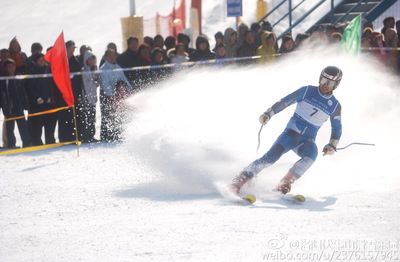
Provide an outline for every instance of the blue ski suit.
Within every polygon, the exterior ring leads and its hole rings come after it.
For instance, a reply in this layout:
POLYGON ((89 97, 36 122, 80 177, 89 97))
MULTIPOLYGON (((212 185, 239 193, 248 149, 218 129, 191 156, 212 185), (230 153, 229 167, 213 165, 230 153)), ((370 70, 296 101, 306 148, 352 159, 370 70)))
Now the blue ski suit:
POLYGON ((244 169, 250 173, 248 174, 256 175, 263 169, 275 163, 282 155, 292 149, 301 159, 295 163, 289 171, 297 178, 301 177, 311 166, 314 162, 318 154, 318 150, 315 141, 318 131, 325 121, 330 117, 331 127, 331 140, 339 140, 342 134, 341 113, 341 106, 337 99, 332 94, 328 95, 322 94, 318 86, 304 86, 280 100, 271 107, 275 115, 292 104, 297 103, 296 109, 283 132, 278 138, 268 152, 260 158, 256 160, 244 169))

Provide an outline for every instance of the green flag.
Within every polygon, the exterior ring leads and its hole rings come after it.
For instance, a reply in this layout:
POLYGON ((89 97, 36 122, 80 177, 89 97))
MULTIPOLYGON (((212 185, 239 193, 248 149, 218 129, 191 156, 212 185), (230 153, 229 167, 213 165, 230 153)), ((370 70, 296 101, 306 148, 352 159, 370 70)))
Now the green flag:
POLYGON ((360 50, 361 38, 361 14, 360 14, 351 21, 344 31, 341 42, 342 50, 347 53, 349 53, 358 54, 360 50))

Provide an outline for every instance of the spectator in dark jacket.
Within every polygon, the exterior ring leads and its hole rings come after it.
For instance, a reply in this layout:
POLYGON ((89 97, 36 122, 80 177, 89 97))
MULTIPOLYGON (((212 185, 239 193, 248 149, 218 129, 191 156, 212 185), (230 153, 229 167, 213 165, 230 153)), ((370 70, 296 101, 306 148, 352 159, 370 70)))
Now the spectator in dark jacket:
MULTIPOLYGON (((136 62, 135 66, 148 66, 153 64, 153 62, 151 58, 151 48, 148 44, 144 43, 139 46, 138 51, 136 57, 136 62)), ((135 79, 133 83, 133 88, 139 90, 146 87, 150 83, 151 77, 151 70, 149 69, 143 69, 141 70, 136 70, 134 71, 135 75, 135 79)))
POLYGON ((31 74, 34 67, 34 55, 38 53, 42 53, 43 49, 42 45, 39 43, 36 42, 31 45, 31 55, 27 60, 27 72, 31 74))
POLYGON ((209 42, 206 37, 201 35, 202 36, 198 36, 196 40, 196 49, 193 53, 189 55, 190 59, 190 61, 197 61, 214 59, 215 57, 215 53, 211 52, 209 42))
MULTIPOLYGON (((29 79, 27 89, 27 93, 30 106, 29 112, 30 114, 50 110, 55 108, 54 95, 54 91, 55 85, 53 79, 48 77, 46 78, 37 78, 29 79)), ((42 138, 42 130, 44 127, 45 135, 45 143, 50 144, 55 143, 55 136, 54 136, 57 118, 55 113, 47 114, 30 117, 28 120, 30 128, 30 133, 33 146, 43 145, 42 138)), ((43 54, 38 53, 33 56, 33 63, 32 74, 45 74, 50 73, 50 68, 46 63, 43 57, 43 54)))
POLYGON ((165 43, 166 51, 170 50, 171 49, 176 47, 176 41, 175 37, 171 36, 167 36, 165 39, 165 43))
MULTIPOLYGON (((0 81, 0 97, 3 114, 6 119, 17 117, 24 116, 24 110, 28 110, 28 102, 24 87, 23 86, 21 80, 11 79, 0 81)), ((14 134, 15 122, 17 122, 18 128, 24 148, 30 146, 31 144, 27 121, 26 121, 25 117, 19 119, 6 121, 6 132, 8 144, 7 145, 8 148, 16 148, 16 139, 14 134)), ((4 64, 7 72, 5 76, 15 76, 16 72, 16 64, 14 60, 8 58, 4 64)))
POLYGON ((11 58, 9 50, 4 48, 0 50, 0 75, 2 75, 6 74, 6 70, 4 64, 7 59, 11 58))
MULTIPOLYGON (((127 50, 123 52, 120 56, 117 57, 117 64, 123 68, 128 68, 135 67, 137 64, 137 54, 139 45, 139 41, 137 37, 129 37, 127 40, 127 50)), ((124 73, 129 81, 132 83, 134 81, 135 77, 135 72, 133 71, 124 71, 124 73)))
MULTIPOLYGON (((171 68, 167 67, 163 67, 161 68, 156 68, 152 69, 150 73, 151 73, 150 79, 149 79, 152 84, 154 84, 163 80, 164 80, 170 76, 172 72, 171 68)), ((152 50, 151 54, 151 58, 153 62, 153 65, 164 65, 169 63, 165 59, 165 55, 164 50, 161 49, 157 47, 152 50)))
POLYGON ((190 40, 189 36, 183 33, 179 33, 177 37, 178 43, 183 43, 183 44, 185 47, 186 54, 187 52, 189 56, 196 50, 194 49, 189 47, 190 40))
MULTIPOLYGON (((247 30, 244 34, 244 40, 241 46, 240 45, 236 51, 237 57, 250 57, 255 56, 257 48, 255 44, 254 43, 254 34, 251 30, 247 30)), ((247 59, 249 60, 243 60, 238 63, 242 64, 253 64, 255 60, 251 59, 247 59)))

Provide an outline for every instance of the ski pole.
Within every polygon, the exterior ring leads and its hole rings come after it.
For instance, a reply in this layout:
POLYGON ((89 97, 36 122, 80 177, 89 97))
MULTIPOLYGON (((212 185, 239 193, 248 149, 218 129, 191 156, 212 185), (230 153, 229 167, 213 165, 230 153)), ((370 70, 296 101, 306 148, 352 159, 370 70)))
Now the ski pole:
POLYGON ((353 145, 360 145, 371 146, 375 146, 375 144, 364 143, 354 142, 355 143, 350 143, 350 144, 344 147, 338 148, 336 148, 337 152, 339 150, 343 150, 353 145))
POLYGON ((256 152, 257 150, 257 153, 260 146, 260 138, 261 132, 263 128, 264 125, 261 125, 261 127, 258 133, 258 144, 256 152))

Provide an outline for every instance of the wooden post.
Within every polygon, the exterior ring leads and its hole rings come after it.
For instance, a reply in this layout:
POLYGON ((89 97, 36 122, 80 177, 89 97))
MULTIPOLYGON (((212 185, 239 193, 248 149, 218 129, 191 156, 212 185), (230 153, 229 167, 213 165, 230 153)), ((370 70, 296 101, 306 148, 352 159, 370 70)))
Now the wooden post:
POLYGON ((141 16, 130 16, 132 17, 121 18, 122 31, 123 51, 127 50, 127 45, 126 40, 131 36, 135 36, 139 39, 139 43, 143 42, 144 35, 143 28, 144 28, 143 21, 143 17, 141 16))

